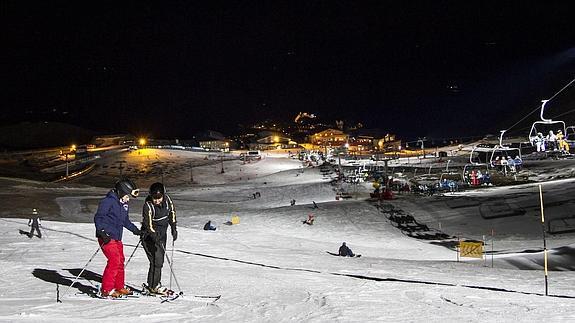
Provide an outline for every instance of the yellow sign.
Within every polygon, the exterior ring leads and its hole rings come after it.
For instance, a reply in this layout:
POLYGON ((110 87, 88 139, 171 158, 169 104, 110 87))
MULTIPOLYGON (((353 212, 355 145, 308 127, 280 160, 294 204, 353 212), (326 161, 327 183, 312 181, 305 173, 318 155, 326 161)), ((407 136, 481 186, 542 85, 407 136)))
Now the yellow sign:
POLYGON ((460 244, 460 256, 462 257, 479 258, 483 258, 483 243, 481 242, 471 242, 461 241, 460 244))

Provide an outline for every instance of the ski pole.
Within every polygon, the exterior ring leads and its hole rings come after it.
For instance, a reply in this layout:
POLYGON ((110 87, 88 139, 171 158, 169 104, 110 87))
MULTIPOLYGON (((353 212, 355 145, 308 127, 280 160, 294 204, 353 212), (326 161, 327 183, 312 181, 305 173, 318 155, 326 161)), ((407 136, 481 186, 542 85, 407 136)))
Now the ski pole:
MULTIPOLYGON (((172 246, 171 253, 172 263, 174 262, 174 258, 173 254, 174 250, 174 242, 172 239, 172 246)), ((169 289, 172 289, 172 273, 170 273, 170 276, 169 289)))
MULTIPOLYGON (((101 249, 101 245, 99 243, 99 246, 95 253, 94 253, 83 268, 73 281, 70 286, 69 285, 62 297, 66 296, 71 288, 82 274, 84 271, 94 258, 101 249)), ((62 302, 60 301, 58 300, 58 302, 62 302)))
POLYGON ((175 274, 174 273, 171 261, 169 257, 166 252, 165 247, 161 242, 160 245, 161 246, 163 250, 169 265, 172 276, 173 274, 174 280, 179 290, 179 294, 183 294, 183 293, 180 286, 178 282, 175 274))
POLYGON ((125 269, 130 262, 130 261, 138 248, 140 246, 141 240, 141 238, 138 242, 138 243, 134 249, 130 256, 126 262, 126 264, 124 266, 124 271, 125 269))

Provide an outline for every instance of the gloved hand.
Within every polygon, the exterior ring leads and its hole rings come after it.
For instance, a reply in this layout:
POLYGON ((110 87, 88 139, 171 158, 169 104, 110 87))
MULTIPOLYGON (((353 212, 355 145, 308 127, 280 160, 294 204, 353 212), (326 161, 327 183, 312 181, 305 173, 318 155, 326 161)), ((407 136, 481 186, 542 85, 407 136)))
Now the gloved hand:
POLYGON ((103 242, 102 246, 103 245, 105 245, 111 241, 111 240, 110 236, 106 234, 107 235, 102 236, 101 238, 103 242))
POLYGON ((102 246, 105 245, 111 241, 111 239, 109 235, 103 230, 100 230, 96 232, 96 237, 100 238, 102 241, 102 246))
POLYGON ((178 236, 178 233, 175 225, 171 227, 171 232, 173 239, 173 241, 176 241, 178 236))
POLYGON ((137 228, 133 231, 132 232, 133 234, 137 236, 141 236, 142 235, 142 231, 139 229, 137 228))

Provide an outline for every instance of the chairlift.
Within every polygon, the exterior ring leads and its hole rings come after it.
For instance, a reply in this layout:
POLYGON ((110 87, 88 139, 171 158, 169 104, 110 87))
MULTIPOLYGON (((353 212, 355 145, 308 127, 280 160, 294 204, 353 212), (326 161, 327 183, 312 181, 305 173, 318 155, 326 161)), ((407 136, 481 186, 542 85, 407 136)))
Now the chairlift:
POLYGON ((464 182, 464 178, 462 174, 458 172, 451 172, 447 173, 442 173, 440 176, 438 183, 441 185, 444 179, 451 180, 457 182, 464 182))
POLYGON ((513 158, 517 157, 522 158, 521 153, 521 149, 519 148, 515 148, 503 145, 502 141, 504 133, 508 130, 503 130, 499 131, 501 132, 499 140, 499 144, 495 146, 491 155, 490 162, 492 166, 496 158, 497 157, 501 157, 499 158, 505 157, 506 159, 509 157, 513 158))
POLYGON ((469 164, 472 165, 487 165, 491 156, 491 153, 494 147, 486 144, 478 144, 473 147, 470 154, 469 160, 469 164))
POLYGON ((541 110, 540 115, 541 121, 535 121, 532 125, 529 135, 529 140, 532 145, 535 145, 539 133, 545 136, 551 131, 555 132, 557 130, 561 130, 565 135, 567 132, 565 122, 559 120, 555 121, 550 119, 545 119, 543 115, 546 104, 549 100, 542 100, 541 110))
POLYGON ((489 167, 488 158, 491 158, 490 152, 495 148, 493 147, 488 147, 485 145, 481 144, 473 147, 473 148, 470 154, 469 163, 464 165, 463 169, 462 174, 463 181, 467 183, 471 183, 471 176, 472 172, 489 173, 489 167), (481 159, 481 153, 483 153, 484 160, 481 159))
POLYGON ((462 177, 467 183, 468 179, 468 178, 473 171, 479 171, 482 173, 487 173, 489 172, 489 168, 488 164, 465 164, 463 168, 462 177))
POLYGON ((521 149, 507 146, 503 144, 503 137, 506 130, 501 130, 500 133, 499 143, 491 147, 487 145, 478 145, 473 148, 470 157, 469 164, 464 166, 463 176, 464 178, 467 170, 475 168, 482 168, 481 166, 488 168, 495 168, 502 165, 503 174, 507 175, 507 161, 509 158, 514 159, 517 157, 522 158, 521 149))
POLYGON ((575 142, 575 126, 568 126, 567 128, 566 126, 565 139, 566 140, 571 142, 575 142))

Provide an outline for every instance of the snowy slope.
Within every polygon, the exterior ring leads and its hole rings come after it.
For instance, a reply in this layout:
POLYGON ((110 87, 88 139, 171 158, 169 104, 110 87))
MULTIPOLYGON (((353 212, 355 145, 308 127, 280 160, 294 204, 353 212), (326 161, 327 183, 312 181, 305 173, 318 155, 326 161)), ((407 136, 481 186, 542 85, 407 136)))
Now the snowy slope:
MULTIPOLYGON (((221 183, 221 179, 195 186, 181 185, 169 188, 178 208, 179 237, 173 253, 174 269, 184 297, 172 303, 160 304, 157 299, 145 298, 111 301, 91 298, 78 292, 96 287, 105 264, 105 257, 99 252, 87 268, 88 279, 83 279, 65 295, 67 287, 97 249, 91 217, 99 199, 106 192, 100 188, 71 187, 65 191, 52 192, 50 187, 37 188, 35 183, 7 183, 24 191, 33 200, 34 195, 50 196, 64 222, 43 221, 45 237, 29 239, 17 231, 28 230, 25 218, 0 218, 0 278, 1 284, 0 322, 66 322, 119 320, 125 322, 282 322, 286 321, 323 322, 413 321, 446 322, 571 321, 575 319, 572 309, 575 302, 572 250, 568 236, 557 239, 550 237, 553 250, 549 257, 562 271, 551 271, 548 278, 551 297, 544 297, 544 275, 539 264, 542 258, 540 252, 525 253, 520 251, 541 245, 540 237, 529 233, 530 229, 520 230, 522 235, 501 235, 496 242, 495 268, 490 267, 491 263, 466 259, 457 263, 456 253, 449 248, 408 237, 392 225, 374 203, 364 200, 370 189, 368 183, 358 188, 354 199, 335 201, 334 185, 315 168, 301 170, 298 161, 270 157, 249 166, 254 178, 221 183), (342 258, 329 255, 326 251, 335 252, 343 240, 362 258, 342 258), (192 301, 184 296, 193 294, 222 295, 220 300, 211 305, 192 301), (217 224, 218 230, 211 232, 200 230, 209 218, 217 224), (312 227, 300 223, 311 213, 317 217, 312 227), (240 225, 224 225, 234 214, 240 216, 240 225), (63 303, 55 303, 57 285, 63 303), (261 197, 253 200, 252 193, 261 192, 261 197), (295 206, 288 205, 293 197, 297 202, 295 206), (314 209, 310 201, 315 201, 320 208, 314 209)), ((469 211, 447 207, 441 197, 417 201, 405 196, 391 202, 432 226, 440 213, 444 231, 454 234, 449 227, 463 227, 469 211)), ((145 280, 148 262, 140 246, 126 270, 126 282, 137 287, 145 280)), ((126 258, 130 255, 137 243, 136 237, 125 231, 124 240, 126 258)), ((131 206, 130 215, 133 221, 140 221, 141 204, 139 200, 131 206)), ((225 171, 231 178, 238 178, 245 165, 237 163, 237 171, 231 166, 225 171)), ((469 221, 469 225, 490 227, 481 218, 469 221)), ((165 263, 163 283, 169 285, 169 268, 165 263)), ((518 226, 522 226, 521 217, 509 217, 518 226)), ((488 190, 472 194, 481 195, 499 194, 488 190)), ((210 178, 197 169, 198 178, 210 178)), ((179 289, 173 280, 172 287, 179 289)))

